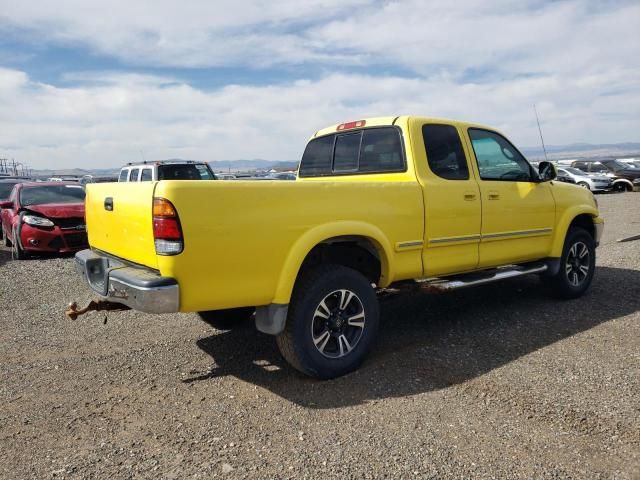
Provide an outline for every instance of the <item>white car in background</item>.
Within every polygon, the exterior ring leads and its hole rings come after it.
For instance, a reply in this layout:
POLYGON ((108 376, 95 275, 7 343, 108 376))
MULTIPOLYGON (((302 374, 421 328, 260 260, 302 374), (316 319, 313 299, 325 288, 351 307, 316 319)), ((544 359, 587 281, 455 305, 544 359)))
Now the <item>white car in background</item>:
POLYGON ((612 190, 612 183, 610 178, 605 175, 592 174, 588 174, 583 171, 573 167, 561 167, 557 169, 559 173, 563 173, 573 179, 577 185, 588 189, 593 192, 600 192, 612 190))

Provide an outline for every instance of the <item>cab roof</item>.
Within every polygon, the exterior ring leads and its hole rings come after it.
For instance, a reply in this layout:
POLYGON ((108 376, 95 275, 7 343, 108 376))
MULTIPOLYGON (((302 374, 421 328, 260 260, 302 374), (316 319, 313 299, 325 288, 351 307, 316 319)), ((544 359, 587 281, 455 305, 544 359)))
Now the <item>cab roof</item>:
POLYGON ((317 131, 313 137, 323 136, 341 131, 348 131, 355 128, 361 128, 398 125, 410 121, 415 120, 426 123, 441 123, 455 125, 464 128, 468 128, 473 127, 487 129, 495 131, 497 129, 480 124, 451 119, 410 115, 402 116, 388 116, 364 118, 360 119, 332 125, 317 131))

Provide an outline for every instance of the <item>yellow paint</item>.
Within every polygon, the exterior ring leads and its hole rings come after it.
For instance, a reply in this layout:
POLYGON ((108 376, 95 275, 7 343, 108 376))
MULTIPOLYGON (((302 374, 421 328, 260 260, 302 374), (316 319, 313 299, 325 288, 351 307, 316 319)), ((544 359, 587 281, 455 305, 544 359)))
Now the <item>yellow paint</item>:
MULTIPOLYGON (((294 182, 276 181, 171 181, 88 185, 87 219, 90 246, 134 262, 158 269, 162 275, 176 278, 180 285, 181 311, 196 311, 289 302, 300 266, 311 249, 320 243, 336 237, 356 236, 368 239, 376 250, 382 265, 381 287, 399 280, 450 274, 552 256, 560 256, 568 225, 579 214, 590 214, 596 223, 601 221, 591 193, 581 188, 556 182, 487 182, 480 180, 466 129, 479 125, 440 119, 409 117, 366 118, 366 127, 396 124, 402 130, 407 163, 406 172, 382 174, 341 175, 335 177, 301 178, 294 182), (469 180, 444 180, 429 170, 421 129, 426 122, 454 125, 460 134, 470 173, 469 180), (155 256, 150 209, 154 195, 170 199, 179 214, 184 236, 184 251, 176 256, 155 256), (114 197, 114 212, 106 212, 103 205, 105 196, 114 197), (422 245, 402 246, 422 241, 422 245), (525 233, 545 229, 549 232, 525 233)), ((317 132, 315 136, 336 132, 337 124, 317 132)))
POLYGON ((153 236, 152 215, 153 193, 155 184, 151 182, 139 183, 104 183, 86 184, 86 221, 88 228, 88 237, 91 247, 151 268, 157 268, 157 259, 153 236), (104 206, 106 198, 111 198, 113 202, 113 211, 107 211, 104 206))

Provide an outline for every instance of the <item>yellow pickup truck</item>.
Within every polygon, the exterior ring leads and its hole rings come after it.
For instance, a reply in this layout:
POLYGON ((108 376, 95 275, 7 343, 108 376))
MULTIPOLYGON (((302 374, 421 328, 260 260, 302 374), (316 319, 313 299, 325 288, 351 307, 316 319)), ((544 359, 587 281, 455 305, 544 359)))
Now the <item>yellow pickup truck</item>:
POLYGON ((296 181, 233 181, 229 182, 169 181, 87 185, 86 218, 90 248, 76 254, 77 268, 101 297, 147 313, 200 312, 212 321, 255 317, 256 328, 275 336, 283 356, 298 370, 312 376, 329 379, 352 371, 362 362, 375 336, 380 318, 376 290, 409 280, 430 289, 450 290, 527 274, 539 274, 559 297, 574 298, 586 292, 595 272, 595 253, 604 225, 593 194, 585 189, 555 181, 555 167, 542 161, 537 172, 504 135, 486 126, 440 119, 403 116, 364 119, 319 130, 309 141, 301 160, 296 181))

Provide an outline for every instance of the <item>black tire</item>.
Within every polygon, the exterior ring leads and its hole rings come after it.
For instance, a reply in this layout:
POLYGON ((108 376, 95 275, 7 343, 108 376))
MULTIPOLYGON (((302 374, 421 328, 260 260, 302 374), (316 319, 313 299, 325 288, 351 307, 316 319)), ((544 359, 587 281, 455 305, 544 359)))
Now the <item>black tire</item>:
POLYGON ((588 183, 586 182, 578 182, 578 184, 577 185, 584 188, 588 190, 590 190, 590 187, 588 183))
POLYGON ((289 306, 286 326, 284 332, 277 336, 277 344, 283 356, 294 368, 307 375, 322 379, 339 377, 358 368, 373 344, 379 325, 379 307, 377 298, 369 280, 362 274, 352 269, 339 265, 323 265, 302 273, 296 284, 289 306))
POLYGON ((5 247, 11 247, 12 245, 12 243, 9 238, 7 233, 3 228, 4 243, 5 247))
POLYGON ((614 185, 613 190, 616 192, 620 193, 625 192, 629 190, 627 186, 623 183, 618 183, 614 185))
POLYGON ((26 258, 27 256, 24 250, 20 247, 19 242, 17 239, 17 235, 18 235, 15 229, 13 231, 13 236, 14 240, 11 247, 12 247, 11 251, 13 260, 22 260, 26 258))
POLYGON ((595 272, 595 263, 596 259, 595 242, 591 235, 584 228, 574 227, 569 229, 565 241, 563 251, 560 261, 560 268, 557 274, 550 278, 550 284, 552 288, 553 294, 559 298, 570 299, 576 298, 582 296, 590 286, 595 272))
POLYGON ((201 319, 218 330, 229 330, 237 327, 246 325, 255 312, 255 307, 242 307, 239 308, 220 310, 197 312, 201 319))

